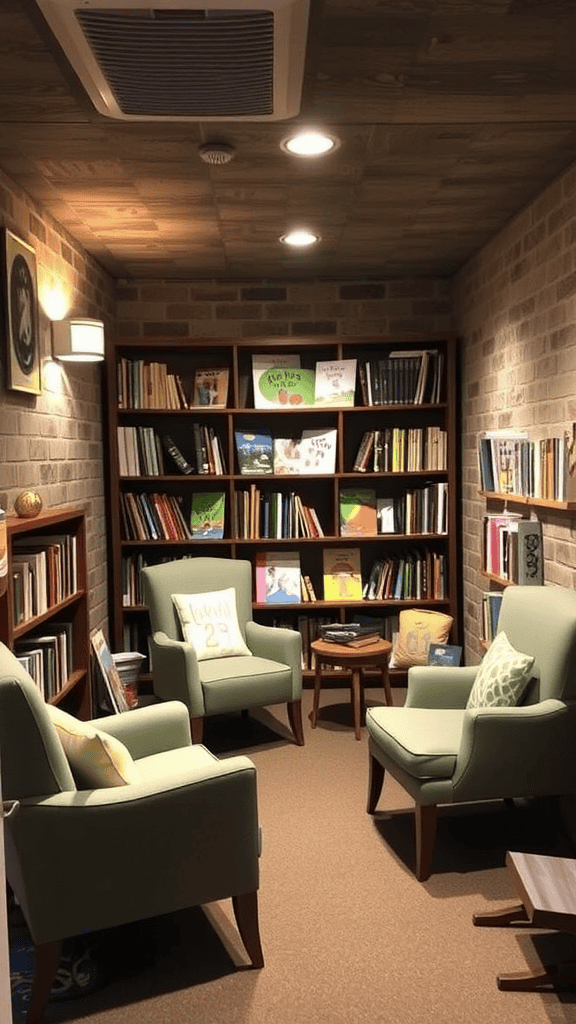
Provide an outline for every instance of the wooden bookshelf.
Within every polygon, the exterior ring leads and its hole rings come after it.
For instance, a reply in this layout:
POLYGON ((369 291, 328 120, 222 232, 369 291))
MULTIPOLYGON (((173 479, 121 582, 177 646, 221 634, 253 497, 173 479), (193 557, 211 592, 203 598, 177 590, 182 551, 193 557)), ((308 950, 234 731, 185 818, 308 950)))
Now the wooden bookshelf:
MULTIPOLYGON (((384 635, 389 637, 403 608, 422 606, 454 616, 452 643, 459 643, 461 618, 459 523, 459 439, 456 402, 457 344, 454 335, 337 339, 324 337, 217 340, 119 339, 107 354, 107 472, 110 642, 113 650, 138 650, 147 655, 148 617, 137 588, 126 586, 129 565, 136 580, 140 564, 198 554, 249 559, 254 565, 256 552, 270 550, 297 551, 302 572, 311 578, 317 601, 278 605, 257 603, 254 584, 254 617, 261 622, 286 624, 301 630, 311 622, 312 634, 319 621, 350 621, 361 613, 384 621, 384 635), (415 597, 412 592, 383 600, 329 601, 323 600, 323 549, 337 547, 359 547, 363 584, 378 558, 433 553, 444 566, 443 595, 434 594, 430 583, 425 596, 415 597), (252 355, 298 354, 301 367, 313 370, 318 361, 357 359, 355 405, 254 409, 252 355), (354 486, 374 489, 377 496, 402 501, 404 494, 426 487, 444 487, 448 494, 443 530, 429 533, 413 528, 367 536, 344 537, 340 533, 340 489, 354 486), (221 491, 226 495, 223 538, 155 538, 130 536, 125 523, 126 495, 166 494, 179 497, 187 522, 193 493, 221 491), (300 436, 303 430, 323 429, 337 432, 334 474, 241 474, 235 440, 236 430, 268 429, 274 439, 300 436), (196 370, 206 367, 227 367, 229 378, 227 408, 131 408, 125 385, 137 360, 141 366, 158 361, 183 382, 184 390, 189 395, 196 370), (411 353, 427 349, 441 353, 441 386, 433 401, 366 405, 359 365, 383 360, 391 351, 411 353), (224 464, 223 473, 179 473, 174 464, 164 458, 164 471, 158 475, 120 473, 119 429, 133 428, 150 428, 160 438, 168 434, 190 465, 195 457, 194 424, 213 431, 219 438, 224 464), (445 462, 442 469, 378 470, 370 462, 365 473, 352 469, 365 433, 389 428, 418 429, 434 428, 445 433, 445 462), (262 493, 281 491, 285 496, 293 491, 316 509, 324 537, 243 537, 238 510, 238 495, 253 485, 262 493)), ((310 684, 313 676, 308 667, 304 676, 310 684)))
POLYGON ((32 520, 7 516, 8 566, 8 590, 0 600, 0 639, 19 656, 35 645, 34 639, 62 631, 68 636, 65 678, 61 671, 52 672, 52 666, 47 670, 44 680, 44 692, 46 699, 80 718, 89 719, 92 713, 89 640, 85 523, 85 511, 80 507, 59 507, 42 512, 32 520), (16 594, 15 559, 23 551, 47 552, 50 547, 58 565, 51 579, 51 567, 54 563, 46 559, 46 579, 30 581, 31 604, 26 607, 16 594), (68 558, 62 549, 61 560, 57 558, 59 545, 54 543, 54 538, 63 538, 62 548, 67 550, 68 558), (47 586, 47 593, 39 600, 38 588, 47 586))

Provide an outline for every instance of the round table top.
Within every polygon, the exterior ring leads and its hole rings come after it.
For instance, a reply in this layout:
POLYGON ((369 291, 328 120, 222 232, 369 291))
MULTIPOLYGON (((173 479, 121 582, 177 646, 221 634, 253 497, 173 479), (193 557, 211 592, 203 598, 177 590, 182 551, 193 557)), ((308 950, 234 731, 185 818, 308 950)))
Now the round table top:
POLYGON ((313 641, 310 646, 314 653, 326 657, 342 660, 360 659, 368 663, 372 660, 381 658, 391 653, 392 645, 389 641, 379 638, 372 643, 359 647, 353 647, 348 644, 341 644, 321 639, 313 641))

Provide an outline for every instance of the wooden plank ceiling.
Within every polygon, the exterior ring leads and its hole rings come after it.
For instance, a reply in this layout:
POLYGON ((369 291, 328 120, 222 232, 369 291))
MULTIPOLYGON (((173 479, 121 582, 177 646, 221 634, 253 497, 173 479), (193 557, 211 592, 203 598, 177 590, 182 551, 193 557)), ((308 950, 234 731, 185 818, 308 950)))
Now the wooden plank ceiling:
POLYGON ((114 276, 122 278, 248 277, 252 278, 450 275, 576 157, 576 0, 312 0, 301 113, 289 122, 124 123, 96 113, 46 31, 33 0, 0 0, 0 167, 46 209, 114 276), (323 125, 340 138, 339 149, 327 157, 306 161, 285 154, 278 145, 295 126, 323 125), (277 241, 290 226, 306 224, 322 237, 315 249, 291 253, 277 241), (235 160, 212 168, 199 160, 198 145, 218 138, 235 146, 235 160))

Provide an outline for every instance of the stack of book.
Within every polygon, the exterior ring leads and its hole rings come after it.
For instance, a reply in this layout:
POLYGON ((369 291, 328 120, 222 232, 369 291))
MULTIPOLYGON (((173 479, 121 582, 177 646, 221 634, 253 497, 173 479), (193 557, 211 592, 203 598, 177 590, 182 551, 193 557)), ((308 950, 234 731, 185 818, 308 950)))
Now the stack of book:
POLYGON ((321 638, 326 641, 345 645, 354 649, 369 646, 381 639, 381 634, 371 626, 366 625, 356 622, 343 624, 339 623, 331 623, 320 627, 321 638))

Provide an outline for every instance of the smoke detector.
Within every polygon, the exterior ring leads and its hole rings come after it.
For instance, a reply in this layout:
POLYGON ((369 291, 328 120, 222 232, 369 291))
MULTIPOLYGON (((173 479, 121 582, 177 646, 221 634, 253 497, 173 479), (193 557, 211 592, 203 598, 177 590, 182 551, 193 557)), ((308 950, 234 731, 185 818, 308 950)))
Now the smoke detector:
POLYGON ((148 0, 45 0, 36 0, 37 6, 99 113, 124 121, 209 121, 228 120, 273 121, 297 116, 300 107, 308 26, 309 0, 148 0))
POLYGON ((199 153, 202 160, 211 165, 223 165, 228 163, 234 159, 235 153, 234 147, 230 144, 217 142, 209 142, 199 146, 199 153))

